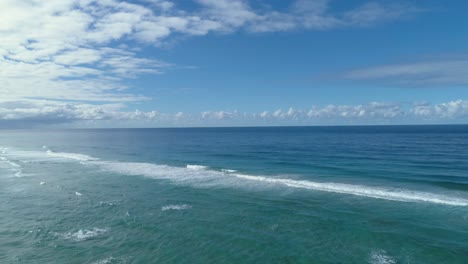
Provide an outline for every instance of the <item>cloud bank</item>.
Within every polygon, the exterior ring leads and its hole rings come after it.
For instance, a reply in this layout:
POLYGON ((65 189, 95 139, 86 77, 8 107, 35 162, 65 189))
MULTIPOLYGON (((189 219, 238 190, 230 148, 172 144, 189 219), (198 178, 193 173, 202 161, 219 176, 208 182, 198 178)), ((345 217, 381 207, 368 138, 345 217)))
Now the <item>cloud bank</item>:
POLYGON ((178 112, 174 113, 166 113, 155 111, 121 111, 125 106, 121 104, 92 104, 61 102, 53 102, 45 100, 28 100, 24 101, 16 101, 0 102, 0 127, 17 123, 27 124, 31 126, 37 126, 54 124, 59 125, 67 125, 74 124, 88 126, 95 126, 96 122, 107 121, 119 121, 118 124, 124 126, 141 126, 145 127, 158 125, 167 126, 182 126, 269 125, 320 125, 355 124, 436 123, 458 123, 468 118, 468 101, 460 100, 437 104, 423 103, 416 103, 409 105, 394 103, 371 102, 367 104, 353 105, 340 105, 314 106, 308 109, 301 109, 291 108, 284 110, 280 109, 258 112, 224 111, 204 111, 198 114, 178 112))

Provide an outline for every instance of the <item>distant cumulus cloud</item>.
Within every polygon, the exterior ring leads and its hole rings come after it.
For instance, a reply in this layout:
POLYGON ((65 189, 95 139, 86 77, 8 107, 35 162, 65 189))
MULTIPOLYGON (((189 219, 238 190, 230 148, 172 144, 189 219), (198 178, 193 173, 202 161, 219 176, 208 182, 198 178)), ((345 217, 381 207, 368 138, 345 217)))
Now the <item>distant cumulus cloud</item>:
POLYGON ((257 113, 253 113, 234 111, 210 111, 202 112, 201 116, 203 120, 218 121, 225 124, 262 124, 279 125, 283 124, 298 125, 345 124, 361 124, 428 123, 465 122, 468 120, 468 101, 459 100, 436 104, 424 103, 415 103, 411 105, 396 103, 372 102, 367 104, 353 105, 329 105, 321 107, 315 106, 308 109, 296 109, 291 107, 286 110, 279 109, 271 111, 264 111, 257 113), (263 121, 268 123, 262 123, 258 121, 263 121), (227 123, 224 121, 231 121, 227 123))
POLYGON ((458 118, 468 118, 468 101, 460 100, 448 102, 447 103, 433 104, 426 103, 420 104, 415 104, 411 110, 411 113, 417 117, 428 119, 443 119, 448 120, 458 118))
POLYGON ((81 103, 59 102, 47 100, 23 100, 21 101, 0 101, 0 127, 11 122, 19 122, 26 126, 30 124, 34 126, 45 124, 78 124, 90 121, 118 121, 122 124, 132 124, 138 126, 149 126, 157 124, 170 126, 203 125, 217 126, 222 125, 256 125, 260 124, 283 125, 359 124, 414 123, 431 123, 464 122, 468 121, 468 101, 458 100, 438 104, 422 103, 416 103, 409 105, 394 103, 373 102, 359 105, 329 105, 321 107, 315 106, 308 109, 300 109, 290 108, 286 110, 279 109, 271 111, 254 112, 226 111, 222 110, 216 111, 203 111, 199 115, 187 114, 182 112, 170 113, 164 113, 156 111, 124 111, 125 105, 120 103, 95 104, 81 103))
POLYGON ((228 112, 230 111, 204 111, 206 112, 202 112, 201 115, 202 119, 206 119, 223 120, 235 118, 239 116, 239 113, 236 111, 228 112))
POLYGON ((405 115, 405 114, 400 105, 396 104, 374 102, 364 105, 328 105, 324 107, 313 107, 307 110, 299 110, 292 108, 290 108, 286 111, 279 109, 269 114, 266 110, 258 115, 264 119, 289 120, 299 120, 322 119, 368 119, 372 120, 385 119, 391 119, 405 115))

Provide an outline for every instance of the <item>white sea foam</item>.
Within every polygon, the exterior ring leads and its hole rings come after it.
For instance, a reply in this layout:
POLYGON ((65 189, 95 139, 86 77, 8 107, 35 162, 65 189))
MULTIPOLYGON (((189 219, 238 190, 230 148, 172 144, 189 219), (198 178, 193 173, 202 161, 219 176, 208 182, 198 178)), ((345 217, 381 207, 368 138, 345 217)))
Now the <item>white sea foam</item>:
POLYGON ((3 161, 11 166, 16 168, 20 168, 22 166, 17 163, 9 160, 3 157, 2 156, 2 161, 3 161))
POLYGON ((189 164, 185 166, 187 167, 185 168, 192 170, 205 170, 209 167, 206 166, 200 165, 193 165, 189 164))
POLYGON ((184 210, 192 208, 192 206, 186 204, 183 204, 179 205, 170 205, 164 206, 160 209, 163 211, 172 210, 184 210))
POLYGON ((114 258, 110 257, 105 259, 104 259, 91 263, 94 264, 107 264, 112 263, 112 262, 114 258))
POLYGON ((79 230, 75 232, 70 232, 62 234, 57 234, 62 238, 68 240, 79 241, 77 242, 82 241, 90 239, 95 237, 100 236, 109 231, 108 230, 107 228, 102 229, 100 228, 94 228, 90 230, 79 230))
POLYGON ((75 192, 75 195, 80 196, 82 196, 82 193, 78 192, 75 192))
POLYGON ((50 150, 47 150, 46 153, 49 156, 61 158, 71 159, 79 161, 88 161, 99 160, 97 159, 87 155, 76 153, 55 152, 54 152, 50 150))
POLYGON ((90 156, 78 153, 55 152, 48 149, 46 151, 40 150, 23 150, 3 148, 1 150, 4 157, 7 158, 19 159, 25 163, 33 162, 54 161, 78 161, 82 162, 99 160, 98 159, 90 156))
POLYGON ((202 186, 213 186, 223 183, 219 180, 227 181, 228 179, 223 173, 211 170, 199 170, 201 169, 194 170, 181 167, 175 167, 164 165, 160 165, 148 163, 129 163, 121 162, 99 161, 89 163, 96 165, 104 170, 117 173, 129 175, 138 175, 158 179, 164 179, 179 183, 202 186))
POLYGON ((47 183, 45 182, 40 182, 40 185, 45 185, 47 183))
MULTIPOLYGON (((19 164, 15 162, 10 160, 3 156, 1 156, 0 159, 1 162, 7 166, 6 169, 7 169, 13 172, 13 175, 16 177, 22 177, 23 175, 22 170, 22 166, 19 164)), ((6 154, 6 152, 2 154, 6 154)))
POLYGON ((397 262, 396 260, 389 256, 388 256, 386 251, 382 250, 378 250, 372 252, 369 258, 369 263, 372 264, 396 264, 397 262))

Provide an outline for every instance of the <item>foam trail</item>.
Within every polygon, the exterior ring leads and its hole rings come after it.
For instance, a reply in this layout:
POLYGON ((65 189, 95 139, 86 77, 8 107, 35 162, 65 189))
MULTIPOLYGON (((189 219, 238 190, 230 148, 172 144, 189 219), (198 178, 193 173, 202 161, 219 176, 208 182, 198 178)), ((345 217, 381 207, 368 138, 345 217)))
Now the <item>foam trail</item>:
POLYGON ((4 148, 0 148, 1 154, 6 157, 11 157, 15 159, 19 159, 23 162, 27 163, 28 162, 32 162, 55 161, 78 161, 82 162, 99 160, 98 159, 90 156, 78 153, 55 152, 48 149, 46 151, 42 150, 41 151, 35 150, 23 150, 4 148))
MULTIPOLYGON (((14 172, 14 176, 17 177, 22 177, 22 169, 21 165, 8 159, 7 158, 2 156, 1 158, 0 156, 0 161, 8 165, 10 171, 14 172)), ((4 150, 3 149, 2 154, 6 154, 6 150, 4 150)))
POLYGON ((108 171, 131 175, 140 175, 153 178, 162 179, 167 179, 177 183, 206 186, 210 187, 226 185, 231 186, 246 187, 251 186, 251 183, 275 185, 318 191, 337 193, 380 199, 408 202, 423 202, 456 206, 468 206, 468 200, 466 199, 431 193, 384 187, 378 187, 328 182, 317 182, 306 180, 297 180, 281 178, 274 178, 263 176, 257 176, 234 173, 228 173, 225 171, 203 170, 198 170, 147 163, 129 163, 107 162, 95 162, 95 164, 108 171))
POLYGON ((13 167, 18 168, 19 168, 22 166, 20 165, 19 164, 9 160, 4 157, 0 157, 0 160, 8 164, 13 167))
POLYGON ((76 153, 55 152, 54 152, 50 150, 47 150, 46 153, 49 156, 63 158, 76 160, 81 161, 88 161, 99 160, 97 159, 87 155, 76 153))

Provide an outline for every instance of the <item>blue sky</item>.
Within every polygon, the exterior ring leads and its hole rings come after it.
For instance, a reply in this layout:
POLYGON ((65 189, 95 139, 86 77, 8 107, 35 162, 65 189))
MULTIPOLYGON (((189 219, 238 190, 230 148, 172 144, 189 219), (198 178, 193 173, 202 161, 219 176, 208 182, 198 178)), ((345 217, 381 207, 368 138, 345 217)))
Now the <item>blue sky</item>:
POLYGON ((298 125, 409 124, 468 123, 468 20, 465 15, 468 5, 465 1, 373 1, 305 0, 282 1, 212 0, 176 1, 154 0, 123 1, 111 0, 79 0, 23 1, 5 0, 0 3, 0 38, 0 127, 122 127, 298 125))

